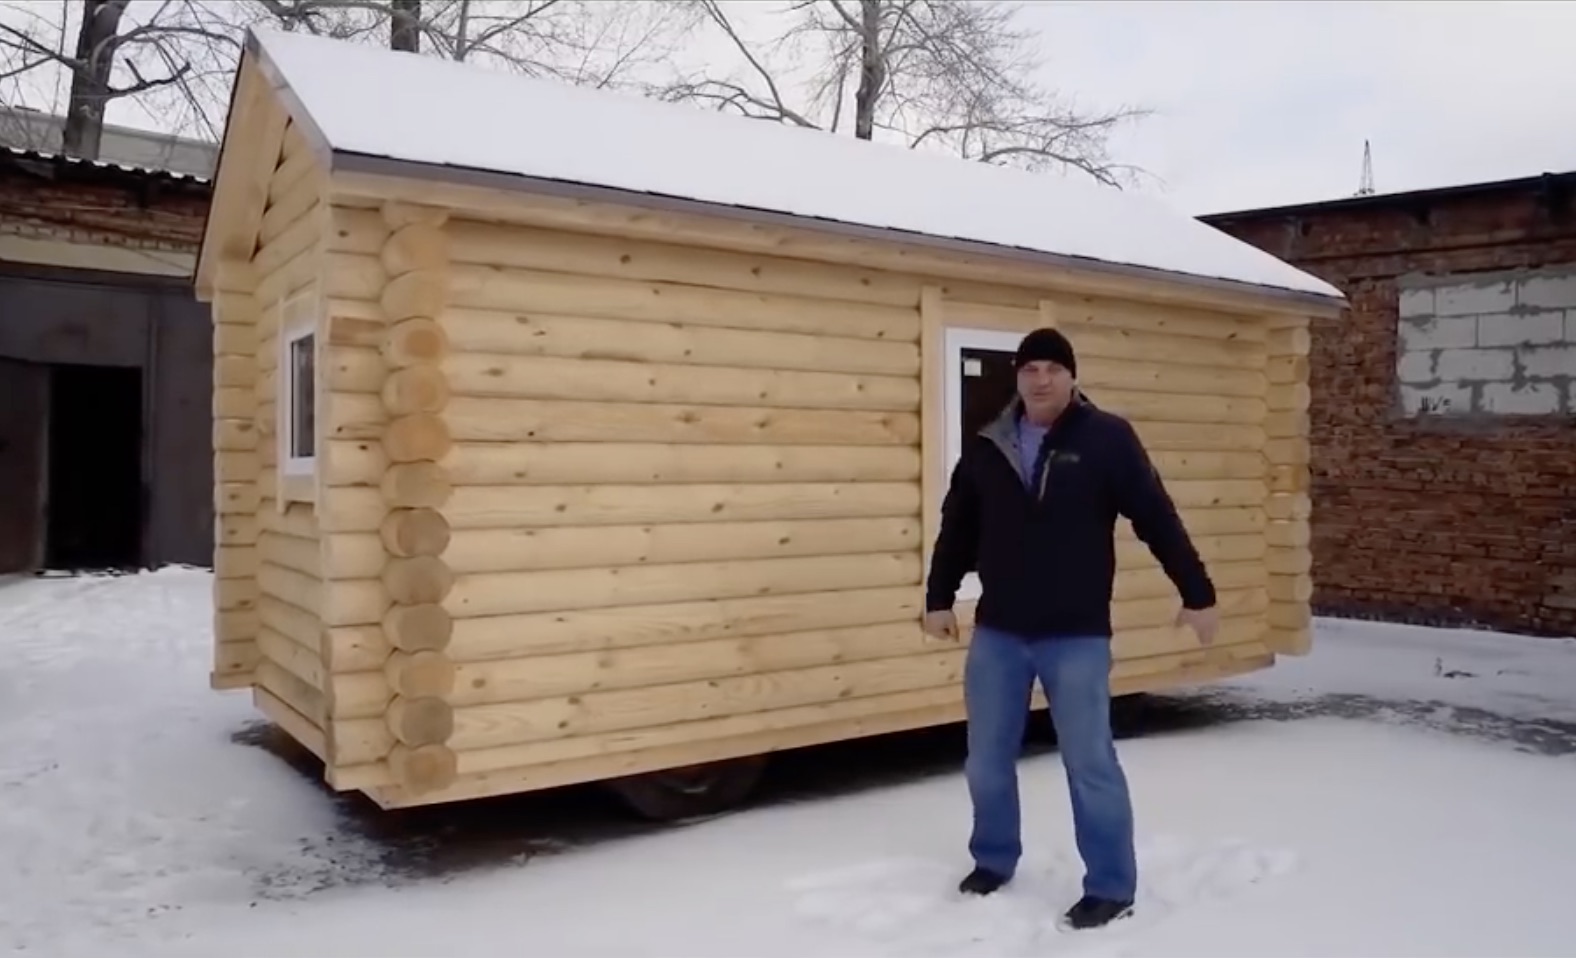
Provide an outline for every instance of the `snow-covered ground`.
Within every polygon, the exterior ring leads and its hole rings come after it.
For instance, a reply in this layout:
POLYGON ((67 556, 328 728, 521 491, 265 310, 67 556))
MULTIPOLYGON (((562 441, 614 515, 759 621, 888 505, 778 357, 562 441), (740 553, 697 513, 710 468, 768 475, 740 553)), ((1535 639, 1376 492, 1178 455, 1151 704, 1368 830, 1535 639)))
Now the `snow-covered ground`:
MULTIPOLYGON (((0 946, 48 956, 158 955, 471 956, 1154 955, 1181 956, 1566 955, 1576 954, 1576 814, 1576 641, 1321 620, 1315 655, 1159 709, 1189 720, 1121 741, 1140 820, 1142 895, 1138 916, 1099 933, 1059 933, 1053 918, 1074 897, 1080 875, 1056 753, 1037 749, 1023 764, 1029 854, 1019 881, 993 899, 961 901, 952 889, 966 866, 967 800, 951 752, 922 769, 900 762, 863 787, 765 794, 757 807, 715 820, 665 828, 634 827, 577 791, 481 808, 430 810, 397 826, 352 800, 335 796, 260 746, 247 696, 207 690, 209 576, 200 571, 169 569, 136 577, 0 581, 0 946)), ((896 745, 850 760, 885 767, 896 745)))

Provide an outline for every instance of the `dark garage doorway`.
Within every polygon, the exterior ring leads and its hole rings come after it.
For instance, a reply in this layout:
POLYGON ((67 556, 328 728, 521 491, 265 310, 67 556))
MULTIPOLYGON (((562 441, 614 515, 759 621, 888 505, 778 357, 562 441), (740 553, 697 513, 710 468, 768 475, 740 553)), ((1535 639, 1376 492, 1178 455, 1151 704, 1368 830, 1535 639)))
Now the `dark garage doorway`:
POLYGON ((97 571, 130 570, 140 565, 143 520, 142 469, 141 465, 143 392, 141 368, 55 364, 51 370, 49 410, 47 476, 47 513, 45 567, 58 571, 97 571))

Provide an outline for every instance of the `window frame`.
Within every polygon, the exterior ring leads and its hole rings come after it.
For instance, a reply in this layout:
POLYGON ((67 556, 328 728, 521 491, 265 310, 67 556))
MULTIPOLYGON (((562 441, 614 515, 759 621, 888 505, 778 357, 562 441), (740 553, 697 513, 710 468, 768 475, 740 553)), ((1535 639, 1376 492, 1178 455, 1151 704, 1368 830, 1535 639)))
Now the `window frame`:
POLYGON ((276 396, 276 460, 280 476, 289 478, 312 477, 316 471, 321 401, 319 385, 321 352, 313 296, 304 293, 286 300, 280 307, 277 391, 276 396), (311 382, 304 385, 311 390, 311 435, 308 439, 311 452, 305 456, 297 455, 296 408, 301 384, 293 359, 296 345, 309 338, 311 345, 311 382))
MULTIPOLYGON (((963 376, 962 369, 963 351, 967 349, 1015 354, 1025 332, 978 327, 944 326, 942 338, 943 365, 942 376, 945 446, 944 451, 943 484, 948 483, 961 456, 964 438, 962 434, 963 376)), ((983 590, 976 572, 968 572, 962 581, 957 596, 959 602, 977 601, 983 590)), ((943 500, 945 496, 945 484, 942 491, 943 500)))

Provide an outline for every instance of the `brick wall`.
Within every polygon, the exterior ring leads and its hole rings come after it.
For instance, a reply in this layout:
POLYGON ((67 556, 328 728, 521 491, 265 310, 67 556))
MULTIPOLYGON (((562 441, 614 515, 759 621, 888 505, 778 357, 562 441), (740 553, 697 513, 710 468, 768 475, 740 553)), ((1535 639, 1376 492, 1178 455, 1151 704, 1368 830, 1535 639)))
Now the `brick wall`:
POLYGON ((1206 221, 1343 288, 1353 307, 1343 320, 1315 328, 1311 355, 1315 608, 1322 614, 1488 627, 1542 635, 1576 635, 1576 400, 1565 391, 1551 412, 1546 400, 1576 380, 1571 352, 1543 351, 1569 347, 1571 327, 1563 324, 1555 341, 1551 313, 1576 323, 1576 302, 1524 303, 1529 280, 1550 279, 1541 289, 1555 289, 1576 267, 1576 209, 1569 186, 1551 191, 1536 183, 1346 201, 1315 207, 1219 215, 1206 221), (1425 361, 1429 387, 1453 386, 1460 401, 1448 407, 1407 399, 1405 376, 1422 377, 1425 361), (1435 337, 1457 335, 1460 351, 1441 372, 1446 345, 1416 334, 1425 327, 1435 337), (1452 334, 1438 325, 1447 313, 1471 317, 1472 343, 1464 320, 1452 334), (1462 303, 1469 290, 1482 295, 1469 311, 1462 303))
POLYGON ((203 231, 210 192, 205 182, 130 171, 0 153, 0 234, 46 240, 190 254, 196 252, 203 231))

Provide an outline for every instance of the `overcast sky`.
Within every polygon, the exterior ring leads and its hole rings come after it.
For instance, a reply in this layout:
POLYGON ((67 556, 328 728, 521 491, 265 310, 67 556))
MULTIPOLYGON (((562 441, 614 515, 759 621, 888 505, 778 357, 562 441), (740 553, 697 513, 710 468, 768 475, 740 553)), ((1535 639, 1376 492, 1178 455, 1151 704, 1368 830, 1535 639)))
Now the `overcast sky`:
MULTIPOLYGON (((1159 112, 1113 138, 1114 158, 1141 166, 1161 180, 1143 185, 1190 215, 1350 196, 1359 186, 1364 138, 1371 140, 1376 187, 1381 193, 1576 169, 1576 6, 1576 0, 1520 2, 1275 2, 1125 2, 1121 0, 1028 0, 1024 23, 1038 31, 1047 63, 1043 80, 1093 105, 1145 105, 1159 112)), ((125 104, 115 104, 110 119, 142 126, 150 122, 125 104)), ((58 9, 58 0, 31 0, 35 11, 58 9)))
POLYGON ((1114 140, 1118 157, 1140 165, 1164 179, 1163 193, 1172 203, 1193 214, 1350 196, 1359 187, 1364 137, 1372 143, 1375 185, 1383 193, 1576 169, 1576 2, 1285 2, 1155 3, 1114 0, 1044 0, 1027 4, 1029 17, 1045 38, 1048 81, 1098 102, 1147 104, 1163 112, 1114 140))

